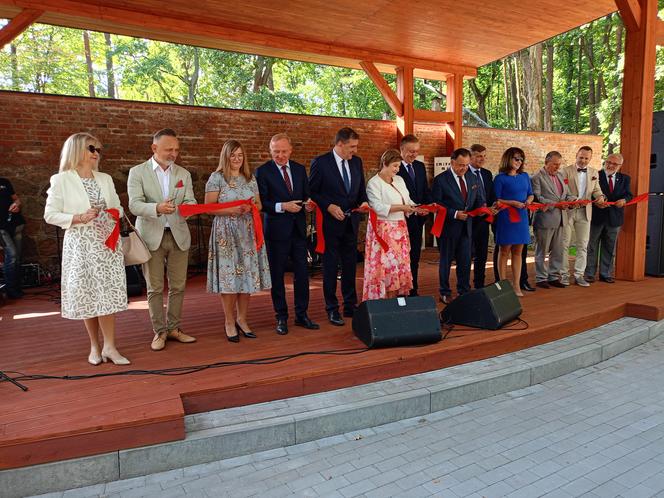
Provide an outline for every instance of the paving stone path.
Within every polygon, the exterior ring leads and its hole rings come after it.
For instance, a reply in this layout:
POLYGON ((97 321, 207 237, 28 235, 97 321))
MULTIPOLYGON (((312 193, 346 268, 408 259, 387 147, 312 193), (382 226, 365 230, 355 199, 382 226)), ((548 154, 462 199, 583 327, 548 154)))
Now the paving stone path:
POLYGON ((585 496, 590 498, 664 496, 664 338, 663 334, 653 340, 609 360, 541 384, 416 418, 303 444, 161 473, 45 495, 50 498, 79 497, 242 497, 246 496, 375 497, 492 497, 507 496, 516 498, 585 496))

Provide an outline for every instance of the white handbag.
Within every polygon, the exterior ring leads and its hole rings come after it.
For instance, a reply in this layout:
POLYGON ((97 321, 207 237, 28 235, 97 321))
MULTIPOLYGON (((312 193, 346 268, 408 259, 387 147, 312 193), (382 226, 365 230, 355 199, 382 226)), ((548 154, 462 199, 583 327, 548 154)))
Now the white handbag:
POLYGON ((124 262, 125 266, 139 265, 145 263, 151 258, 151 254, 147 246, 125 214, 124 218, 130 228, 130 230, 122 232, 121 239, 122 249, 124 257, 124 262))

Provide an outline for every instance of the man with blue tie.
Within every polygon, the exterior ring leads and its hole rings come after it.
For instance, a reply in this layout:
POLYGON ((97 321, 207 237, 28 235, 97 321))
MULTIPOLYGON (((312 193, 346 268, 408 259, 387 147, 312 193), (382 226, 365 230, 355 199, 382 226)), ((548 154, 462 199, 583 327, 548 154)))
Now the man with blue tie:
MULTIPOLYGON (((473 273, 474 287, 477 289, 483 288, 485 284, 485 272, 488 252, 489 234, 490 224, 483 218, 474 218, 472 225, 473 231, 472 235, 473 273)), ((471 157, 469 167, 469 171, 475 176, 479 186, 482 190, 487 206, 493 206, 496 201, 493 186, 493 175, 489 170, 483 167, 486 161, 486 147, 480 144, 474 144, 470 146, 471 157)))
POLYGON ((446 208, 446 218, 442 234, 439 240, 440 257, 439 262, 439 283, 440 301, 448 305, 451 301, 451 293, 449 278, 452 260, 456 260, 457 288, 458 294, 462 295, 470 290, 470 277, 472 230, 472 219, 467 215, 467 211, 471 211, 485 205, 483 193, 477 182, 475 175, 469 172, 470 151, 464 148, 458 148, 451 154, 451 168, 436 176, 433 183, 432 192, 433 201, 446 208))
POLYGON ((341 260, 341 286, 345 317, 352 317, 357 303, 357 294, 356 289, 357 241, 360 219, 360 214, 351 211, 356 208, 368 206, 362 161, 356 154, 360 136, 353 130, 347 127, 339 130, 335 137, 335 145, 331 151, 315 158, 311 164, 309 183, 311 196, 323 213, 323 224, 325 251, 322 258, 323 268, 323 290, 329 322, 337 326, 343 326, 345 322, 339 313, 339 305, 336 293, 338 264, 341 260))
MULTIPOLYGON (((420 149, 419 139, 414 135, 410 134, 404 136, 401 141, 400 148, 402 160, 398 173, 404 180, 411 199, 415 204, 428 204, 432 201, 424 163, 417 160, 420 149)), ((406 218, 410 242, 410 263, 413 282, 413 288, 410 292, 411 296, 418 296, 418 269, 422 244, 422 232, 427 219, 427 214, 422 215, 411 215, 406 218)))
POLYGON ((294 291, 295 325, 310 329, 318 329, 319 325, 310 320, 307 314, 309 299, 309 282, 307 264, 307 249, 305 212, 314 208, 309 203, 309 183, 304 166, 290 159, 293 150, 291 141, 287 134, 281 133, 272 137, 269 146, 272 159, 259 167, 255 174, 265 217, 264 232, 272 282, 271 294, 277 322, 276 331, 280 336, 288 333, 288 307, 285 293, 284 276, 288 259, 292 261, 294 291))

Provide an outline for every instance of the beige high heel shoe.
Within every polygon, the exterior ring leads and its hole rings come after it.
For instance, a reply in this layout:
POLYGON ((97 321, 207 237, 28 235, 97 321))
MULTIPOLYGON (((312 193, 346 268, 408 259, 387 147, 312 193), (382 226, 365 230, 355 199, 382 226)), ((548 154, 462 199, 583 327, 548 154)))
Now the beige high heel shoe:
POLYGON ((101 356, 102 361, 105 363, 109 360, 112 361, 116 365, 128 365, 132 363, 126 358, 122 356, 119 352, 115 351, 114 353, 110 353, 102 351, 101 356))

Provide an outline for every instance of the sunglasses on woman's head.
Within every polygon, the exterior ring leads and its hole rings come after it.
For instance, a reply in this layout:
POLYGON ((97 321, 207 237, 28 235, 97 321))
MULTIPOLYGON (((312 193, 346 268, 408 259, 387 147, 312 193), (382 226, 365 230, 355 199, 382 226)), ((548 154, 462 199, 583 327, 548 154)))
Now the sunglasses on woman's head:
POLYGON ((92 153, 96 153, 101 154, 102 150, 101 148, 98 148, 91 144, 86 148, 92 153))

